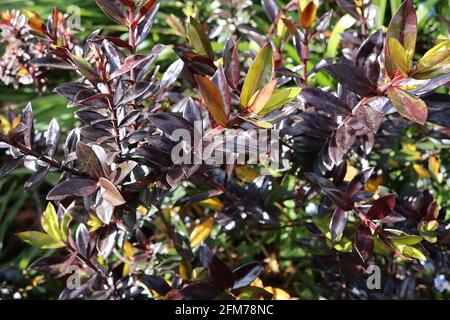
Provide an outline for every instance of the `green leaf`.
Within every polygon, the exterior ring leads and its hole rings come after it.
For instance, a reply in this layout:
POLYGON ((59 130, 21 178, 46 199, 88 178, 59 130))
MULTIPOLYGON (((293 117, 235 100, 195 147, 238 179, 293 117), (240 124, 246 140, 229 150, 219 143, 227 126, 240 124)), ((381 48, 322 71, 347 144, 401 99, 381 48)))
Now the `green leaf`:
POLYGON ((420 242, 423 238, 421 236, 415 235, 405 235, 407 236, 403 236, 392 238, 391 239, 394 243, 404 245, 414 245, 420 243, 420 242))
POLYGON ((211 59, 213 59, 213 52, 211 44, 207 36, 202 29, 200 23, 192 17, 189 17, 189 21, 187 23, 186 30, 189 41, 192 46, 197 52, 198 54, 209 57, 211 59))
POLYGON ((408 76, 409 69, 408 62, 407 54, 403 47, 400 43, 396 38, 390 38, 388 42, 388 54, 393 64, 396 68, 396 70, 399 70, 402 75, 406 77, 408 76))
POLYGON ((63 247, 65 246, 63 242, 54 239, 47 234, 41 232, 35 231, 25 231, 27 232, 23 232, 16 234, 21 240, 33 246, 43 249, 53 249, 63 247))
POLYGON ((201 95, 208 109, 215 121, 223 127, 226 127, 228 123, 228 117, 226 113, 224 103, 220 91, 214 83, 206 77, 198 75, 195 75, 195 77, 199 87, 201 95))
POLYGON ((254 94, 264 86, 271 80, 273 75, 274 67, 273 51, 270 43, 267 43, 258 53, 249 70, 243 85, 240 100, 241 108, 246 109, 249 105, 250 101, 254 94))
POLYGON ((410 120, 416 122, 423 125, 426 121, 428 116, 428 111, 425 102, 418 98, 406 92, 399 89, 393 88, 388 88, 387 93, 389 98, 396 109, 401 115, 410 120))
POLYGON ((417 62, 415 69, 412 74, 412 77, 416 79, 429 79, 450 72, 450 40, 445 40, 440 43, 425 53, 423 57, 417 62))
POLYGON ((41 218, 41 223, 42 227, 47 234, 56 241, 61 241, 63 240, 63 236, 60 230, 58 221, 58 217, 54 207, 51 202, 49 202, 46 209, 43 213, 42 217, 41 218))
POLYGON ((263 109, 259 112, 258 116, 263 116, 281 107, 295 99, 301 92, 301 88, 295 87, 290 88, 284 88, 275 90, 271 97, 263 109))
POLYGON ((401 251, 404 256, 417 259, 421 261, 426 261, 427 259, 423 252, 417 248, 412 246, 404 246, 401 250, 401 251))
POLYGON ((87 79, 93 82, 99 82, 99 79, 100 80, 98 75, 91 64, 81 56, 73 55, 72 58, 79 72, 87 79))
POLYGON ((341 40, 341 35, 345 30, 350 28, 356 23, 356 19, 349 14, 346 14, 340 18, 333 29, 328 42, 327 49, 325 54, 325 58, 336 57, 338 52, 339 45, 341 40))

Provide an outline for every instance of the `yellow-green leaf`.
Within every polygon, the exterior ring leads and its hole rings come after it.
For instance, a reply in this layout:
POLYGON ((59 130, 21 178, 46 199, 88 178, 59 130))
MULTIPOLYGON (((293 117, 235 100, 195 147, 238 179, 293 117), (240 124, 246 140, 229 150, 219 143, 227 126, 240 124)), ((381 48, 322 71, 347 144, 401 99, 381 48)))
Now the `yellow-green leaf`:
POLYGON ((209 40, 205 33, 202 29, 200 23, 192 17, 190 17, 186 27, 186 30, 189 41, 193 48, 201 55, 209 57, 211 60, 213 57, 213 51, 209 40))
POLYGON ((65 246, 63 242, 59 241, 56 240, 49 236, 48 234, 36 231, 25 231, 27 232, 23 232, 16 234, 21 240, 33 246, 43 249, 53 249, 63 247, 65 246))
POLYGON ((195 75, 195 77, 199 87, 201 95, 208 109, 215 121, 223 127, 226 127, 228 123, 228 118, 226 113, 223 99, 221 95, 220 91, 214 83, 206 77, 198 75, 195 75))
POLYGON ((408 76, 409 67, 408 64, 407 54, 405 50, 399 41, 395 38, 390 38, 388 42, 388 54, 390 57, 397 71, 398 69, 402 75, 406 77, 408 76))
POLYGON ((195 247, 202 243, 210 234, 212 230, 214 220, 211 216, 195 227, 191 234, 189 239, 190 241, 191 247, 195 247))
POLYGON ((416 79, 429 79, 450 72, 450 40, 445 40, 440 43, 428 51, 424 55, 417 63, 415 69, 412 74, 412 77, 416 79))
POLYGON ((248 108, 251 99, 253 95, 270 81, 273 77, 274 65, 273 51, 270 43, 267 43, 259 52, 256 57, 251 66, 245 79, 242 89, 240 100, 241 107, 244 109, 248 108))
POLYGON ((284 88, 275 90, 271 97, 263 109, 259 112, 258 116, 263 116, 271 112, 276 110, 281 107, 295 99, 301 92, 301 88, 295 87, 290 88, 284 88))
POLYGON ((62 241, 63 237, 59 227, 58 219, 57 214, 53 205, 49 202, 46 209, 43 213, 42 217, 41 218, 41 223, 42 227, 47 234, 56 241, 62 241))

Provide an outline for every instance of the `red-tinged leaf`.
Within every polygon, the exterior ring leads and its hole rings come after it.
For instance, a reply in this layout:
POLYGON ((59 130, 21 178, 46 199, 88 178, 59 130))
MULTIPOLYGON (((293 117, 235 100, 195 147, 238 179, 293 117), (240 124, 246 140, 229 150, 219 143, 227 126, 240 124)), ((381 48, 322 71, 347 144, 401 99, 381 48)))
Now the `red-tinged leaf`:
POLYGON ((188 68, 189 67, 193 71, 200 74, 210 75, 212 76, 215 72, 217 68, 212 60, 208 57, 196 54, 181 47, 174 47, 174 51, 178 54, 188 68))
POLYGON ((275 22, 275 20, 279 13, 279 8, 275 0, 262 0, 262 4, 265 11, 271 22, 275 22))
POLYGON ((336 208, 331 218, 330 225, 330 231, 332 239, 334 243, 342 234, 345 229, 347 222, 348 213, 347 212, 340 209, 341 208, 336 208))
POLYGON ((311 1, 301 13, 301 17, 300 22, 301 26, 306 29, 310 27, 313 23, 316 17, 317 12, 318 8, 315 2, 316 1, 311 1))
POLYGON ((363 261, 365 261, 370 257, 372 256, 374 247, 374 240, 373 236, 369 227, 361 223, 357 231, 356 238, 355 247, 359 255, 363 261))
POLYGON ((232 88, 236 89, 240 78, 240 66, 238 50, 238 43, 236 42, 230 37, 227 42, 224 49, 222 56, 223 56, 223 66, 224 70, 228 83, 232 88))
POLYGON ((76 147, 76 151, 77 161, 86 173, 93 177, 104 177, 105 175, 103 167, 99 159, 91 147, 80 141, 78 141, 76 147))
POLYGON ((135 6, 135 1, 133 0, 120 0, 122 4, 130 8, 134 8, 135 6))
POLYGON ((439 215, 439 209, 438 205, 436 201, 434 201, 430 203, 427 209, 426 215, 424 216, 423 221, 426 221, 437 220, 439 215))
POLYGON ((370 167, 361 171, 351 180, 346 189, 346 194, 347 194, 351 197, 352 197, 360 190, 364 187, 364 186, 369 180, 374 168, 370 167))
POLYGON ((240 100, 241 107, 244 109, 248 108, 250 101, 254 94, 264 86, 272 79, 273 75, 274 67, 274 63, 273 50, 269 42, 259 51, 256 57, 249 69, 242 88, 240 100))
POLYGON ((223 127, 226 127, 228 123, 228 117, 226 113, 225 108, 224 102, 219 89, 217 87, 212 81, 205 77, 199 75, 195 75, 195 77, 199 87, 201 95, 209 111, 216 122, 223 127))
POLYGON ((140 65, 152 58, 153 58, 153 55, 133 55, 126 58, 120 68, 118 69, 110 75, 110 79, 113 79, 124 74, 129 72, 133 69, 138 67, 140 65))
POLYGON ((136 46, 140 45, 143 41, 147 39, 149 34, 156 19, 159 8, 159 2, 158 4, 151 9, 151 10, 139 24, 136 30, 136 46))
POLYGON ((67 70, 74 70, 75 68, 74 66, 67 62, 59 58, 49 57, 43 57, 39 58, 35 58, 31 60, 30 59, 30 63, 40 68, 60 69, 67 70))
POLYGON ((216 85, 220 92, 224 103, 224 107, 226 115, 228 116, 231 110, 232 99, 231 96, 231 91, 228 83, 222 66, 220 66, 215 73, 212 78, 212 82, 216 85))
MULTIPOLYGON (((411 65, 412 57, 415 50, 418 26, 417 28, 417 17, 415 9, 411 0, 406 0, 400 7, 394 15, 389 24, 386 36, 387 43, 389 46, 389 39, 394 38, 398 40, 406 52, 409 52, 408 57, 408 65, 411 65)), ((392 56, 388 53, 390 48, 386 47, 385 64, 388 75, 392 78, 395 74, 396 70, 395 65, 392 60, 392 56)))
POLYGON ((393 210, 395 206, 396 200, 396 199, 395 195, 391 194, 379 198, 375 200, 372 204, 372 205, 367 214, 367 218, 371 220, 380 220, 392 214, 393 214, 393 210))
POLYGON ((100 192, 103 198, 110 204, 115 207, 115 206, 119 206, 125 203, 127 203, 126 202, 120 193, 114 185, 108 180, 102 177, 99 180, 99 184, 101 188, 100 192))
POLYGON ((6 176, 16 168, 24 162, 25 156, 19 156, 18 158, 14 159, 8 160, 2 163, 2 164, 0 167, 0 179, 4 178, 6 176))
POLYGON ((51 189, 46 198, 47 200, 60 201, 67 197, 72 195, 85 197, 90 195, 97 191, 98 187, 96 180, 79 178, 73 178, 66 181, 62 182, 57 185, 52 189, 51 189))
POLYGON ((77 56, 75 55, 71 57, 73 61, 76 66, 78 71, 87 79, 95 83, 100 82, 100 78, 95 70, 91 64, 81 56, 77 56))
POLYGON ((254 262, 255 263, 249 263, 241 266, 233 270, 233 274, 235 279, 233 287, 233 289, 237 289, 245 287, 251 284, 259 275, 263 269, 262 265, 254 262))
POLYGON ((350 126, 343 123, 338 128, 335 135, 336 145, 340 148, 346 152, 352 147, 356 140, 356 135, 354 131, 350 126))
POLYGON ((266 84, 261 90, 260 90, 256 93, 254 97, 250 101, 250 106, 248 109, 249 112, 259 113, 266 105, 269 101, 273 94, 277 84, 277 80, 275 79, 266 84))
POLYGON ((97 4, 104 13, 115 22, 119 24, 124 25, 125 23, 126 12, 120 2, 121 1, 115 0, 95 0, 97 4))
POLYGON ((369 104, 359 105, 359 106, 353 110, 353 115, 363 123, 365 127, 374 133, 376 133, 385 117, 384 113, 372 108, 369 104))
POLYGON ((372 83, 367 77, 360 69, 348 64, 344 63, 340 63, 336 64, 326 65, 322 68, 333 76, 337 81, 345 86, 352 91, 364 97, 368 96, 372 96, 377 94, 377 88, 376 84, 372 83))
POLYGON ((427 121, 428 113, 427 107, 424 101, 402 90, 394 88, 389 88, 387 91, 388 96, 392 103, 395 108, 401 115, 410 120, 418 123, 423 125, 427 121))
POLYGON ((214 56, 210 41, 201 26, 199 22, 192 17, 189 17, 189 21, 187 22, 186 31, 189 41, 192 47, 196 50, 198 54, 205 56, 211 59, 213 59, 214 56))
POLYGON ((377 83, 378 79, 380 75, 380 66, 378 60, 378 58, 382 52, 384 43, 384 39, 382 30, 378 30, 365 40, 358 50, 355 61, 355 66, 362 70, 368 79, 373 83, 377 83))
POLYGON ((152 9, 156 2, 156 0, 147 0, 140 8, 139 10, 139 14, 142 16, 144 16, 152 9))
POLYGON ((326 179, 308 171, 305 175, 309 181, 316 185, 320 187, 323 192, 329 197, 332 202, 336 204, 336 206, 344 211, 349 211, 354 208, 354 204, 350 196, 346 193, 336 188, 331 182, 326 179))

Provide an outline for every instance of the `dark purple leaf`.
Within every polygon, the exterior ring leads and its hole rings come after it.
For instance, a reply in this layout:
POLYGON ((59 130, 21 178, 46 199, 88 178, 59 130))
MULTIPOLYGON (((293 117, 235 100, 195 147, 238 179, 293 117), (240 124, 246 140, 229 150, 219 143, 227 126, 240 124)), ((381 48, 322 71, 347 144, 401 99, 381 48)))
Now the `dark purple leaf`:
POLYGON ((101 162, 91 147, 80 141, 78 141, 76 148, 77 161, 82 167, 84 171, 93 177, 104 177, 105 173, 101 162))
POLYGON ((279 8, 275 0, 262 0, 262 4, 267 15, 272 23, 275 22, 275 18, 278 16, 279 12, 279 8))
POLYGON ((39 166, 35 173, 25 182, 24 187, 25 190, 28 190, 37 186, 44 180, 49 172, 50 168, 49 166, 39 166))
POLYGON ((144 40, 146 40, 156 19, 160 4, 158 2, 151 10, 139 24, 136 30, 136 46, 140 45, 144 40))
POLYGON ((302 89, 301 94, 305 101, 310 104, 314 106, 318 109, 329 113, 341 115, 348 114, 351 110, 345 103, 335 96, 329 93, 323 91, 318 88, 314 87, 310 87, 302 89))
POLYGON ((261 272, 263 268, 259 263, 248 263, 233 270, 233 273, 235 280, 233 287, 233 289, 236 289, 244 287, 249 285, 258 277, 261 272))
POLYGON ((183 296, 185 299, 192 300, 209 300, 213 299, 218 296, 221 292, 211 283, 196 283, 188 286, 179 291, 179 294, 183 296))
POLYGON ((382 52, 383 48, 383 34, 380 29, 365 40, 358 50, 357 55, 355 61, 355 66, 362 70, 369 80, 373 83, 377 83, 378 79, 380 75, 380 66, 378 62, 378 58, 382 52))
POLYGON ((4 178, 6 176, 11 172, 17 167, 20 165, 21 165, 25 158, 25 156, 19 156, 18 158, 14 159, 7 160, 1 165, 0 170, 0 179, 4 178))
POLYGON ((164 296, 172 289, 168 284, 163 278, 159 276, 149 275, 144 275, 142 278, 142 282, 150 289, 156 291, 159 295, 164 296))
POLYGON ((125 24, 125 20, 126 14, 124 9, 119 0, 95 0, 97 4, 104 13, 115 22, 119 24, 125 24))
POLYGON ((220 92, 224 103, 225 111, 226 115, 230 114, 232 100, 231 97, 231 92, 223 69, 221 65, 217 70, 215 74, 214 74, 212 78, 212 82, 216 85, 220 92))
POLYGON ((34 119, 33 114, 32 107, 31 103, 28 103, 21 115, 21 122, 27 127, 23 134, 24 134, 24 143, 26 147, 31 148, 32 144, 34 140, 34 119))
POLYGON ((377 94, 377 88, 376 84, 372 83, 367 77, 360 69, 345 63, 340 63, 336 64, 332 64, 326 65, 322 68, 329 73, 340 83, 344 85, 349 89, 358 94, 364 97, 368 96, 372 96, 377 94))
POLYGON ((49 200, 59 201, 62 200, 68 196, 74 195, 83 197, 88 196, 94 193, 98 188, 97 180, 78 178, 72 178, 68 180, 60 183, 53 188, 48 194, 46 199, 49 200))
POLYGON ((54 157, 57 151, 60 140, 60 128, 56 120, 54 118, 50 123, 50 124, 46 133, 46 141, 47 153, 50 158, 54 157))
POLYGON ((156 127, 168 135, 171 136, 173 132, 177 129, 183 129, 187 130, 192 134, 192 125, 184 119, 174 114, 166 113, 159 113, 155 114, 150 114, 148 117, 149 121, 156 127))
POLYGON ((361 223, 357 231, 356 238, 355 247, 359 255, 363 261, 365 261, 370 257, 372 256, 374 247, 374 239, 371 232, 371 229, 367 226, 361 223))
POLYGON ((70 70, 74 70, 75 68, 74 66, 63 60, 58 58, 50 57, 43 57, 41 58, 37 58, 30 60, 30 63, 36 66, 37 67, 44 68, 57 69, 70 70))
POLYGON ((336 208, 331 218, 330 225, 330 231, 332 239, 334 243, 338 237, 339 238, 343 232, 345 228, 347 221, 348 214, 347 212, 340 209, 341 208, 336 208))
POLYGON ((374 168, 370 166, 370 168, 365 169, 358 173, 350 182, 346 189, 346 193, 351 197, 353 197, 369 180, 374 168))

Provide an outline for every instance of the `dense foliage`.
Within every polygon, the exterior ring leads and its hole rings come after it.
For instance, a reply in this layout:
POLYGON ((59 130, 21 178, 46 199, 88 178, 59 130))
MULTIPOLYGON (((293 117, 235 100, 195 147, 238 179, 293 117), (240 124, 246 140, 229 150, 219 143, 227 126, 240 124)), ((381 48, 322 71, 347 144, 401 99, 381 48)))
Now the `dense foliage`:
POLYGON ((82 8, 66 13, 55 7, 45 20, 34 10, 3 9, 0 22, 2 49, 0 68, 4 105, 0 128, 1 163, 0 168, 0 298, 121 299, 289 299, 448 298, 450 286, 446 279, 450 272, 449 176, 450 100, 448 89, 450 75, 449 5, 447 1, 424 1, 416 8, 414 2, 351 0, 246 1, 232 0, 195 2, 143 0, 96 0, 97 9, 82 8), (371 287, 367 281, 375 265, 380 272, 380 286, 371 287), (180 144, 180 132, 188 132, 188 140, 180 144), (94 14, 99 8, 108 20, 94 14))

